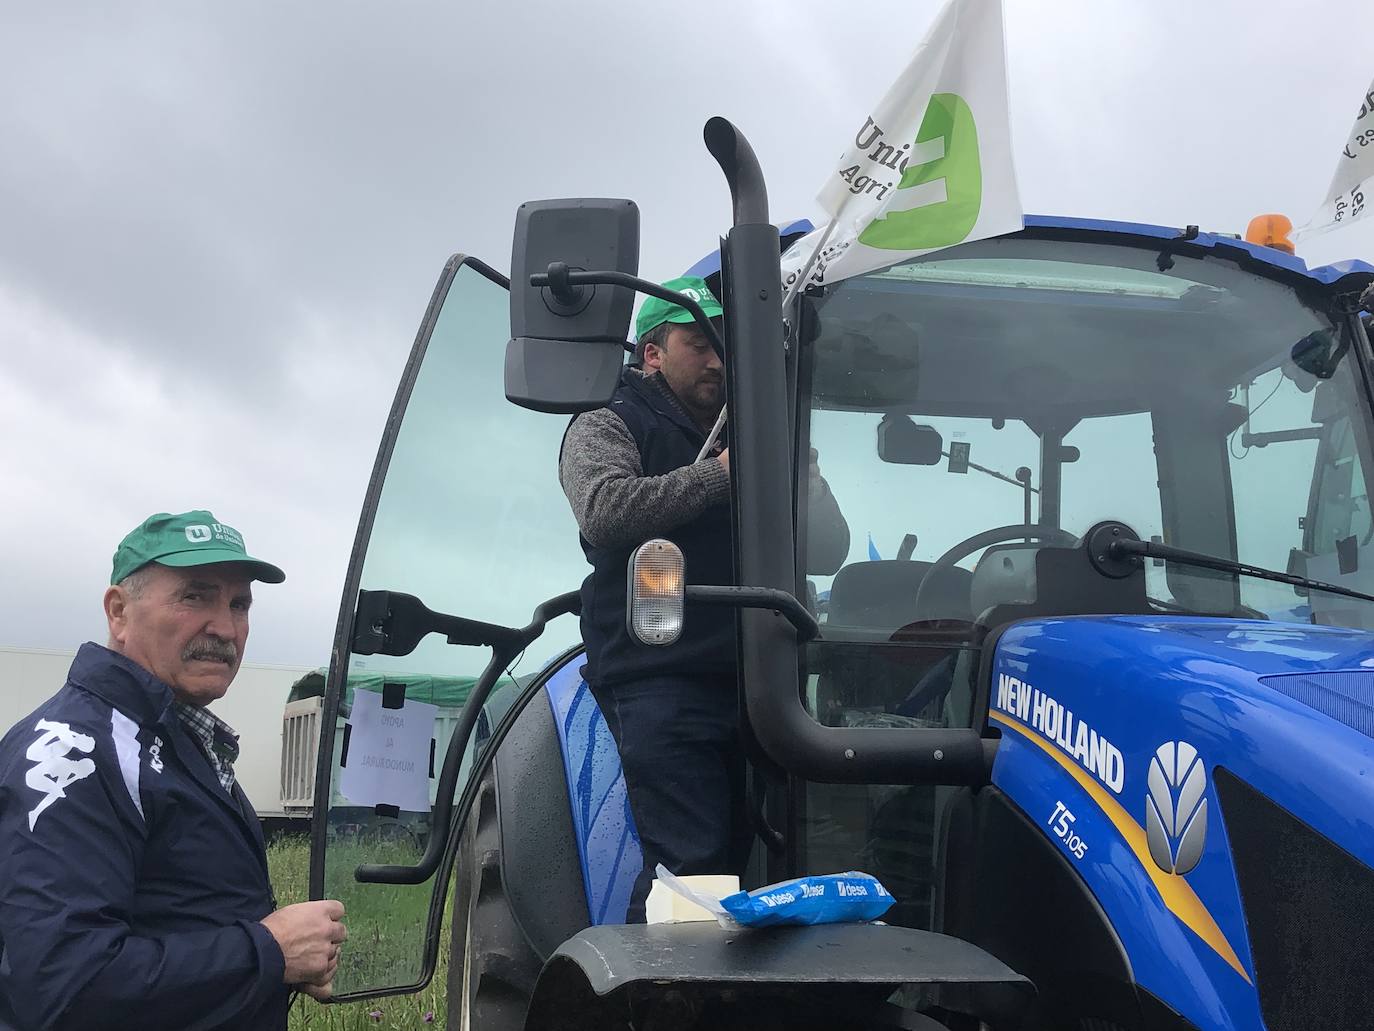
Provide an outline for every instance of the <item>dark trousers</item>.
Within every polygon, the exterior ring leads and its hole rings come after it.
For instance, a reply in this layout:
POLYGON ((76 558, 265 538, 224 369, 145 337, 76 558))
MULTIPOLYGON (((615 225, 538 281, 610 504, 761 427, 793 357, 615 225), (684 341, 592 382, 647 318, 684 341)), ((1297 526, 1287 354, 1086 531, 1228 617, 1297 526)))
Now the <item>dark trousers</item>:
POLYGON ((738 707, 735 676, 656 676, 634 681, 591 687, 618 747, 631 809, 643 851, 644 865, 635 883, 626 917, 628 923, 644 923, 645 903, 659 862, 676 875, 744 873, 753 838, 745 804, 745 767, 738 726, 738 707))

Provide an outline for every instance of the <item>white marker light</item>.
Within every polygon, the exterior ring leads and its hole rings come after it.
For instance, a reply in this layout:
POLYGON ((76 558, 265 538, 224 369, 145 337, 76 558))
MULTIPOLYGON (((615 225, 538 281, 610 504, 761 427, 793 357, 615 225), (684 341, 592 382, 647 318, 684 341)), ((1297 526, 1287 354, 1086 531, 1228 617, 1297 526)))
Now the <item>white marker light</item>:
POLYGON ((643 644, 660 646, 672 644, 680 637, 683 625, 684 595, 684 560, 680 549, 669 540, 654 539, 644 543, 632 553, 628 571, 628 588, 627 625, 632 636, 643 644))

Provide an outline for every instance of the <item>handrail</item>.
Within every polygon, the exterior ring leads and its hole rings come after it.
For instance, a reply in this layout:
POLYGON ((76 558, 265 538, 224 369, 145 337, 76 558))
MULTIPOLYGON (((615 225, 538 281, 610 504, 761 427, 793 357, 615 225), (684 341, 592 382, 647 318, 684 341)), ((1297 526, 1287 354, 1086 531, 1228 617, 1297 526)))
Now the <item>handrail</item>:
POLYGON ((499 677, 529 644, 540 636, 548 622, 560 615, 580 612, 580 592, 567 592, 538 605, 529 625, 518 630, 503 627, 510 636, 492 644, 493 655, 467 700, 451 736, 438 782, 432 826, 424 855, 415 865, 391 864, 362 864, 355 869, 355 879, 361 883, 419 884, 429 879, 437 869, 442 858, 453 815, 455 791, 465 749, 483 706, 499 677))

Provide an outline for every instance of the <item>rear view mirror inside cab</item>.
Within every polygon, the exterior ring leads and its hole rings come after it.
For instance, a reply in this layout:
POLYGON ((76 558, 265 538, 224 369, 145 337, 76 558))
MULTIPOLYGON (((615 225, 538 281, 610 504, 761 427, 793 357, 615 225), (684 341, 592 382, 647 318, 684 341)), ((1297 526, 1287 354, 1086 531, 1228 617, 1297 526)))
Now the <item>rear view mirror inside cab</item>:
POLYGON ((505 391, 510 402, 540 412, 571 414, 605 406, 617 386, 624 361, 634 290, 627 286, 569 284, 565 276, 556 282, 550 265, 560 265, 565 272, 613 272, 634 275, 638 272, 639 212, 633 201, 614 199, 571 199, 528 202, 518 209, 514 236, 510 287, 511 337, 506 350, 505 391), (549 276, 549 285, 531 286, 531 275, 549 276))
POLYGON ((932 466, 939 464, 943 456, 943 440, 941 434, 931 426, 917 424, 908 416, 889 413, 883 416, 877 430, 877 447, 879 459, 888 463, 932 466))
MULTIPOLYGON (((1298 370, 1320 380, 1329 380, 1334 374, 1337 365, 1348 349, 1350 340, 1347 335, 1338 333, 1337 329, 1324 329, 1309 334, 1294 344, 1291 350, 1291 362, 1298 370)), ((1300 377, 1292 375, 1288 369, 1284 370, 1304 392, 1311 389, 1311 385, 1304 385, 1300 377)))

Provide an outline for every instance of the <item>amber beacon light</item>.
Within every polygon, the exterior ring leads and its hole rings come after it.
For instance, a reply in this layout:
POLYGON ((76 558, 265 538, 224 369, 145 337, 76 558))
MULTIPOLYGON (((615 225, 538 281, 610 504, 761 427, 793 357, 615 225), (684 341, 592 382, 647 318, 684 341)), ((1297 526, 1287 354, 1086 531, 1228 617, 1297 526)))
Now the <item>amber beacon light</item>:
POLYGON ((1244 237, 1247 242, 1269 247, 1291 254, 1295 254, 1295 248, 1289 236, 1293 229, 1292 222, 1287 216, 1280 214, 1264 214, 1255 217, 1250 221, 1244 237))

